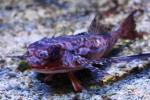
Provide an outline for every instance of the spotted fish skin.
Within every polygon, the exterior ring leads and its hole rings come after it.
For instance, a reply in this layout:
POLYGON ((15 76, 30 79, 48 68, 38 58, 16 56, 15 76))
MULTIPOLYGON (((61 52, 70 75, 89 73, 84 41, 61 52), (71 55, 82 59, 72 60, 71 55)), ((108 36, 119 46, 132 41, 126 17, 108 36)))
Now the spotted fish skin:
MULTIPOLYGON (((29 46, 27 49, 28 52, 26 54, 27 58, 26 58, 29 63, 30 64, 38 67, 39 63, 41 67, 42 65, 46 66, 43 64, 45 61, 49 61, 47 63, 57 59, 57 60, 62 60, 63 56, 66 53, 64 52, 69 52, 70 54, 75 56, 76 55, 87 58, 88 59, 94 59, 96 60, 101 58, 107 51, 110 47, 108 46, 112 45, 111 38, 111 37, 109 34, 105 35, 93 34, 85 33, 87 34, 83 34, 74 36, 75 35, 69 36, 64 36, 53 38, 54 39, 49 38, 45 38, 30 45, 29 46), (44 58, 48 58, 49 59, 44 59, 44 58), (38 60, 33 60, 36 59, 38 60), (56 58, 60 58, 58 59, 56 58)), ((71 66, 64 66, 69 68, 71 66)), ((115 45, 115 42, 114 43, 115 45)))

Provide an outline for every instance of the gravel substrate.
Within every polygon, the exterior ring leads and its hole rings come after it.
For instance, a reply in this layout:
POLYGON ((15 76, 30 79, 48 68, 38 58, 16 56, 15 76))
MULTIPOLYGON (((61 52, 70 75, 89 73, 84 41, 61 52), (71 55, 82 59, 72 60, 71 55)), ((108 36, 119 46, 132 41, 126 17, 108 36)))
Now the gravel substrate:
MULTIPOLYGON (((108 0, 81 0, 61 0, 0 0, 0 99, 5 100, 71 100, 89 100, 87 99, 96 100, 137 100, 149 100, 150 96, 150 59, 146 60, 136 60, 129 62, 123 62, 111 64, 106 70, 110 75, 105 77, 101 80, 105 85, 98 83, 93 84, 87 76, 90 74, 86 71, 75 73, 80 77, 78 74, 83 74, 80 80, 84 88, 81 93, 75 93, 72 88, 71 84, 65 75, 57 75, 55 80, 48 84, 43 83, 40 79, 41 77, 37 78, 39 75, 36 73, 29 71, 22 73, 15 70, 17 66, 19 61, 15 59, 8 58, 7 56, 14 55, 19 55, 23 54, 26 50, 26 46, 33 42, 38 40, 44 37, 49 37, 54 36, 75 34, 86 31, 95 13, 100 11, 103 12, 110 8, 114 7, 116 5, 108 0)), ((137 16, 136 21, 138 31, 144 31, 148 33, 143 39, 138 39, 134 41, 130 42, 125 40, 119 40, 115 48, 121 51, 116 55, 119 56, 132 55, 140 53, 145 53, 150 52, 150 0, 127 0, 123 1, 120 0, 118 8, 113 12, 109 16, 106 14, 103 20, 106 25, 110 25, 113 31, 118 27, 120 23, 129 13, 135 9, 141 8, 145 11, 141 16, 137 16)))

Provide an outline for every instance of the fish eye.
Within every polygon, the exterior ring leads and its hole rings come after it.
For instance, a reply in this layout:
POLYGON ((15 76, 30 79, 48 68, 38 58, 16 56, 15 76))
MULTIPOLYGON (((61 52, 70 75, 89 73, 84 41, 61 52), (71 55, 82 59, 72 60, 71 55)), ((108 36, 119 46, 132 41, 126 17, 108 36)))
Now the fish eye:
POLYGON ((42 58, 46 59, 50 56, 49 55, 47 51, 42 51, 39 53, 39 57, 42 58))

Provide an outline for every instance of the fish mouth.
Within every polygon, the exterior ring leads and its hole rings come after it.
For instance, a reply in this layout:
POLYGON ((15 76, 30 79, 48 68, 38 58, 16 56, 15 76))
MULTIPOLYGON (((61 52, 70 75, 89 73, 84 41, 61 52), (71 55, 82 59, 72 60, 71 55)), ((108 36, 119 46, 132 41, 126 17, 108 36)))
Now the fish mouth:
POLYGON ((26 60, 30 66, 33 66, 31 67, 40 69, 44 66, 45 66, 46 61, 44 61, 44 60, 39 58, 35 56, 30 56, 32 57, 27 57, 26 60))
POLYGON ((66 73, 72 71, 77 71, 83 69, 82 67, 78 67, 74 68, 64 68, 50 69, 40 69, 32 68, 33 71, 46 74, 53 74, 62 73, 66 73))

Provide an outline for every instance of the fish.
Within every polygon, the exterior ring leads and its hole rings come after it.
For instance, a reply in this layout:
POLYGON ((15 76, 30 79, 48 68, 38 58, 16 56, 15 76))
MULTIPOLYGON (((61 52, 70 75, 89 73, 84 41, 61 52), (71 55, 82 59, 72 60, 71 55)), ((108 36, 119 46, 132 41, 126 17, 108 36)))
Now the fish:
MULTIPOLYGON (((104 61, 105 58, 113 48, 119 39, 126 39, 133 40, 137 38, 142 38, 144 34, 139 34, 136 30, 136 24, 134 19, 134 15, 140 10, 135 10, 130 13, 124 20, 120 25, 119 28, 113 31, 109 32, 107 28, 100 22, 101 18, 101 14, 96 14, 95 18, 92 21, 89 27, 87 32, 80 33, 76 35, 69 35, 54 37, 50 38, 46 37, 40 40, 30 44, 27 48, 27 50, 20 58, 24 59, 22 63, 20 63, 17 69, 20 71, 31 70, 40 73, 46 74, 48 75, 47 79, 51 79, 51 77, 55 74, 62 73, 66 73, 71 82, 73 87, 76 92, 82 91, 82 87, 79 81, 74 74, 74 72, 79 70, 86 69, 90 70, 90 71, 98 77, 102 77, 103 75, 103 71, 91 64, 96 63, 103 61, 104 61)), ((115 58, 111 58, 111 61, 120 61, 115 58)), ((136 58, 134 57, 127 57, 127 59, 130 58, 136 58)), ((123 59, 124 60, 126 58, 121 58, 121 60, 123 59)))

